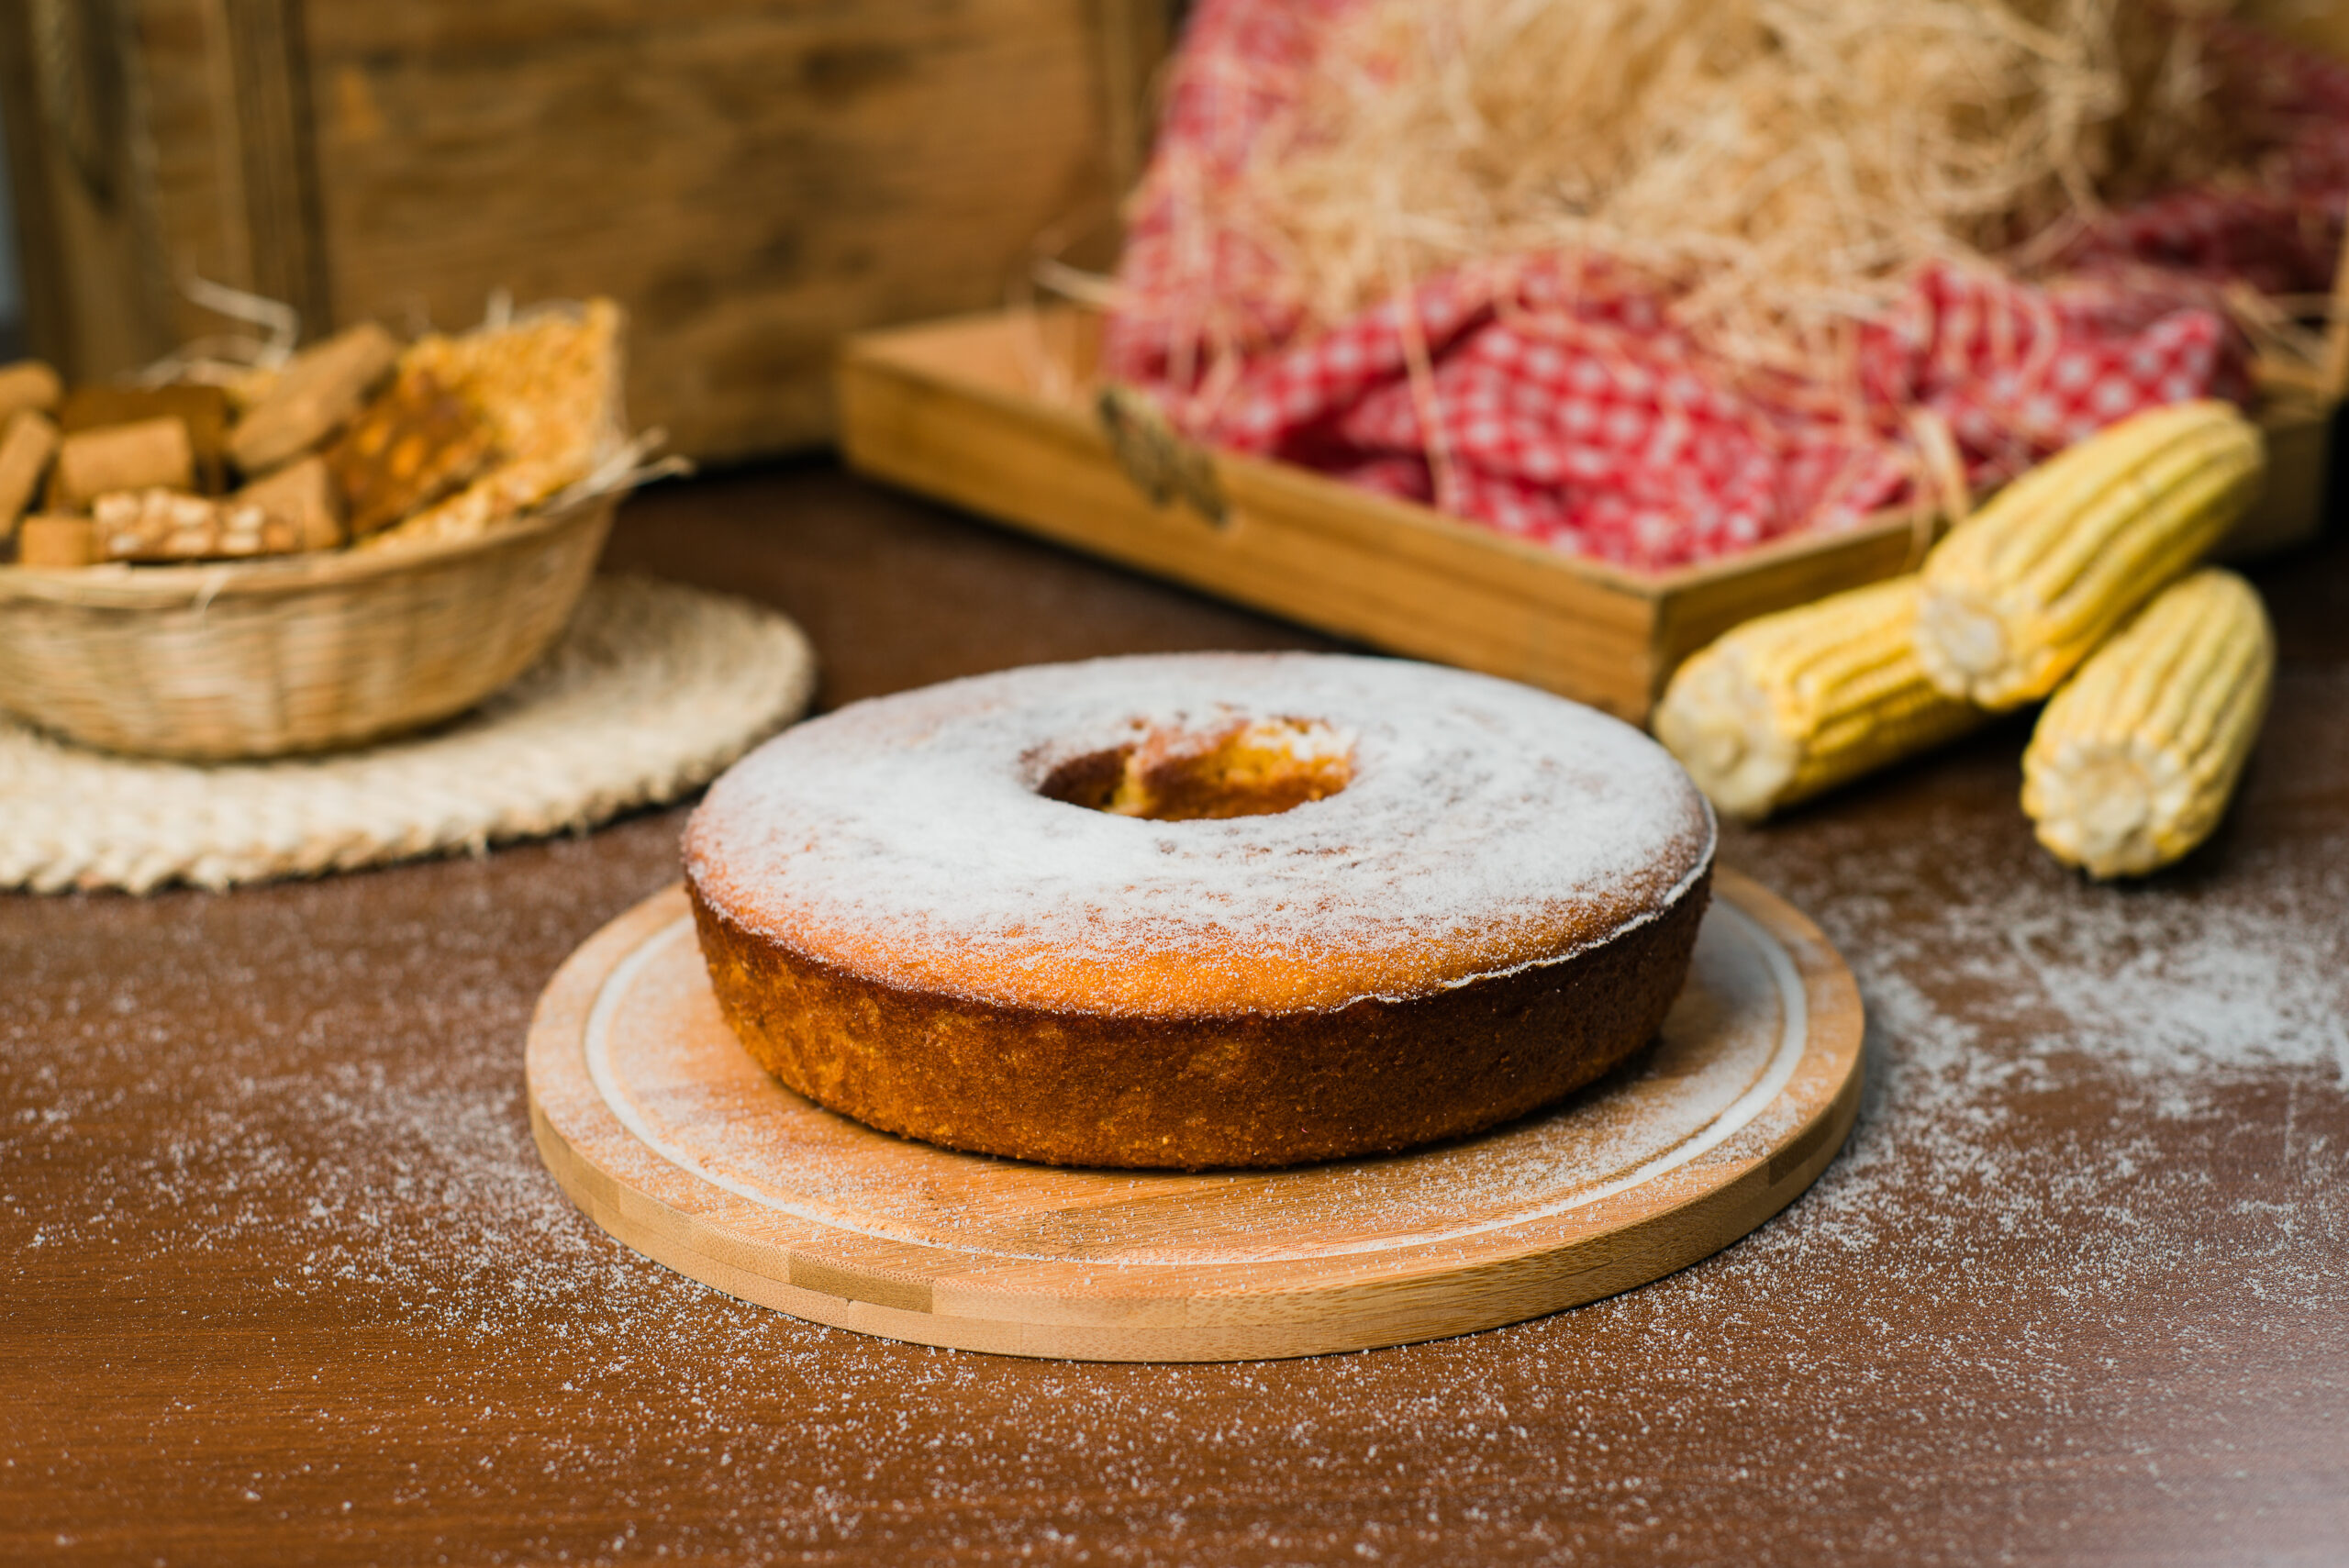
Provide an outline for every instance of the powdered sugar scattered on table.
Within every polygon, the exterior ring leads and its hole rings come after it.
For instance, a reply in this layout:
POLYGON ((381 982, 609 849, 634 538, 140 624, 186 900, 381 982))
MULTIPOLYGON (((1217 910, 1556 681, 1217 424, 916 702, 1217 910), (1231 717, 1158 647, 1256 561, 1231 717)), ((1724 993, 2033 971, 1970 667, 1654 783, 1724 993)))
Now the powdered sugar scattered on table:
POLYGON ((1821 922, 1860 974, 1873 1025, 1871 1098, 1845 1156, 1787 1214, 1708 1263, 1586 1309, 1492 1333, 1371 1354, 1245 1367, 1063 1366, 937 1352, 803 1325, 682 1280, 604 1238, 540 1171, 522 1112, 521 1032, 544 976, 593 928, 674 875, 674 816, 540 850, 233 896, 0 904, 17 991, 0 1026, 0 1215, 25 1333, 49 1300, 74 1303, 70 1329, 25 1346, 107 1400, 33 1402, 9 1415, 10 1454, 80 1500, 70 1512, 16 1511, 18 1529, 121 1558, 124 1530, 228 1556, 282 1518, 343 1559, 962 1561, 1188 1562, 1902 1560, 2253 1561, 2266 1540, 2349 1537, 2338 1454, 2349 1385, 2339 1326, 2349 1275, 2349 1101, 2339 1061, 2349 862, 2334 829, 2298 829, 2288 799, 2261 809, 2269 832, 2140 893, 2091 888, 2042 863, 2012 811, 2012 740, 1994 734, 1932 773, 1938 813, 1897 851, 1838 805, 1724 849, 1821 922), (261 1447, 222 1418, 265 1411, 276 1438, 261 1447), (74 1201, 33 1204, 68 1165, 74 1201))

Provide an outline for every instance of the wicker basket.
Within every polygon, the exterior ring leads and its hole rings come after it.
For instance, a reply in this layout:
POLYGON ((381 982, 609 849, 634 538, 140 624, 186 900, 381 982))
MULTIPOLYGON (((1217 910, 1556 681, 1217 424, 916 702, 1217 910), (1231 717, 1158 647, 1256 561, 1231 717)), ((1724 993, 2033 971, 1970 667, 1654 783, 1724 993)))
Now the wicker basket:
POLYGON ((266 757, 352 746, 429 724, 462 712, 525 671, 562 630, 593 573, 618 501, 607 493, 459 543, 230 564, 53 570, 0 566, 0 704, 32 723, 86 746, 135 754, 201 760, 266 757))

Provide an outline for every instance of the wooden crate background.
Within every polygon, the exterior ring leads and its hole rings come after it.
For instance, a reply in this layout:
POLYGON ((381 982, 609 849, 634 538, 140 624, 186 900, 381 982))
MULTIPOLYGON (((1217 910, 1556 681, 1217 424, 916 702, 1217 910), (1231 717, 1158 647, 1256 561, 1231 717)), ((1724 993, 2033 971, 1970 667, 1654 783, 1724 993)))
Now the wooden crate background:
POLYGON ((313 329, 373 316, 393 324, 467 324, 498 286, 521 300, 608 292, 635 315, 630 412, 697 457, 732 457, 807 445, 829 436, 833 344, 852 328, 998 305, 1041 233, 1086 214, 1097 223, 1139 168, 1146 83, 1167 42, 1163 0, 0 0, 0 83, 25 250, 29 347, 81 379, 115 374, 222 323, 181 297, 177 282, 191 272, 294 302, 313 329))

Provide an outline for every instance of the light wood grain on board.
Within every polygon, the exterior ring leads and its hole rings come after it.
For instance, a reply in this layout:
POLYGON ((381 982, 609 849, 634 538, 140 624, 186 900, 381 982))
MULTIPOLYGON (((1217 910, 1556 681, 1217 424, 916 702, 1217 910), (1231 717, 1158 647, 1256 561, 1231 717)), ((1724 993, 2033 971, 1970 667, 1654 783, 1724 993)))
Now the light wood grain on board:
POLYGON ((1083 1359, 1205 1360, 1307 1354, 1455 1334, 1532 1317, 1634 1286, 1709 1255, 1778 1211, 1831 1161, 1858 1106, 1861 1014, 1849 972, 1809 922, 1751 882, 1724 870, 1689 986, 1659 1043, 1638 1065, 1551 1110, 1481 1137, 1397 1156, 1277 1172, 1182 1173, 1065 1170, 958 1153, 874 1132, 810 1105, 766 1076, 735 1043, 717 1013, 677 889, 639 905, 580 949, 548 985, 530 1031, 529 1071, 533 1136, 555 1177, 599 1226, 665 1264, 751 1300, 840 1327, 958 1348, 1083 1359))

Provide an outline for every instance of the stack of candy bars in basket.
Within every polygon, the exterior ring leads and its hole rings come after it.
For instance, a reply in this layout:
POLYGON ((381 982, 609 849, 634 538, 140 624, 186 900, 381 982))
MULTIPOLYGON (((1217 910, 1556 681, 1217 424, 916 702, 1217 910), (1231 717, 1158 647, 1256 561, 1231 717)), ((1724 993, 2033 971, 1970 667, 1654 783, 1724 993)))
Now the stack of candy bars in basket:
POLYGON ((465 539, 527 512, 589 476, 618 439, 622 311, 601 299, 456 335, 429 334, 404 347, 379 325, 362 322, 295 354, 278 368, 243 372, 217 384, 64 387, 50 367, 32 361, 0 368, 0 536, 25 567, 228 561, 465 539))

